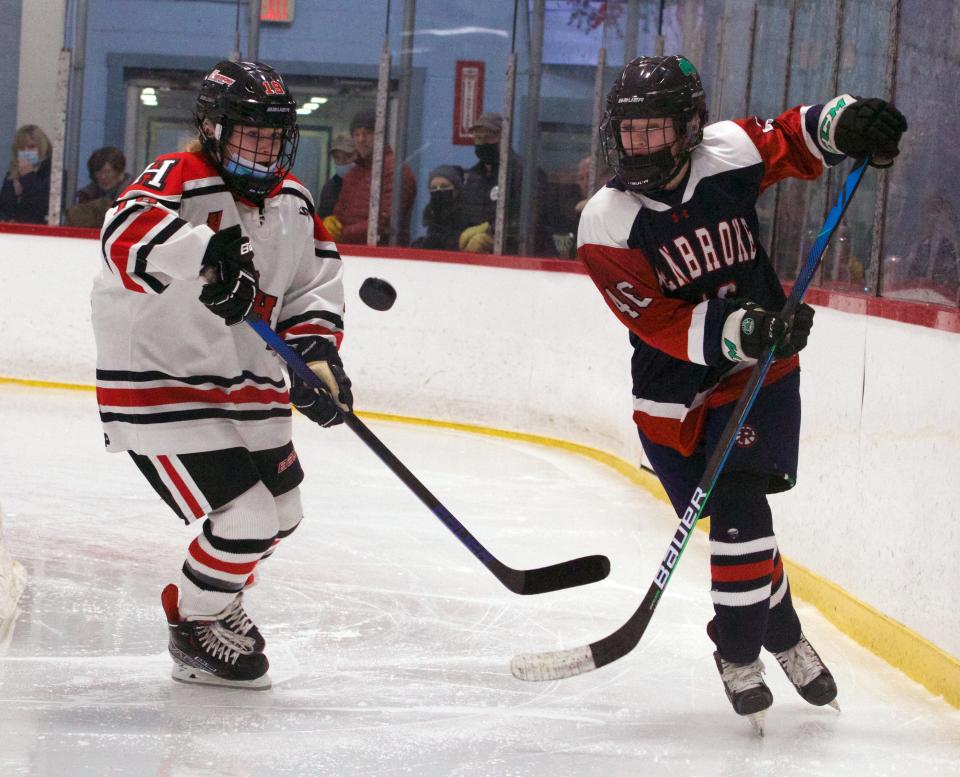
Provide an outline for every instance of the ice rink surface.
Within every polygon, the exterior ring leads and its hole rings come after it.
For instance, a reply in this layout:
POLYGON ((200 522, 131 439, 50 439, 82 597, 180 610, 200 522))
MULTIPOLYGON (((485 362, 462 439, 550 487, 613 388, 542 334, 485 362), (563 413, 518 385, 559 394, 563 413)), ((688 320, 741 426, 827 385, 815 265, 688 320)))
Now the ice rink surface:
POLYGON ((261 568, 261 582, 244 599, 267 639, 273 689, 259 693, 173 683, 159 590, 175 578, 192 533, 159 501, 126 455, 105 455, 93 393, 0 386, 0 496, 6 515, 6 544, 30 575, 18 622, 0 651, 0 776, 5 777, 250 777, 336 775, 549 776, 790 777, 804 775, 960 775, 960 713, 842 635, 807 605, 798 605, 806 633, 837 677, 842 714, 805 705, 770 656, 764 658, 775 699, 762 741, 729 708, 703 627, 711 614, 706 540, 697 532, 640 646, 630 656, 590 674, 554 683, 527 684, 512 678, 507 667, 514 652, 583 645, 609 633, 634 612, 675 529, 673 515, 666 506, 610 469, 567 452, 519 442, 394 423, 369 424, 391 449, 492 552, 512 567, 533 567, 589 553, 608 554, 612 575, 597 585, 533 597, 519 597, 504 589, 357 439, 343 427, 324 431, 297 417, 294 438, 306 471, 304 524, 261 568))

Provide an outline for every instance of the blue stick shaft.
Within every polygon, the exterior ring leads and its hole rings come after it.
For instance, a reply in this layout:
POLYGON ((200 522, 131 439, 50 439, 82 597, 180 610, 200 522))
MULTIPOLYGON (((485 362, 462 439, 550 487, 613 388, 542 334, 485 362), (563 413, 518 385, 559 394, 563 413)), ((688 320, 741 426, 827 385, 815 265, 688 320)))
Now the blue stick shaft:
MULTIPOLYGON (((603 556, 591 556, 567 561, 538 569, 518 570, 508 567, 489 552, 485 547, 374 434, 352 411, 341 411, 345 423, 432 512, 488 570, 513 592, 521 594, 534 594, 591 583, 604 578, 609 572, 609 560, 603 556)), ((326 392, 326 387, 300 357, 265 321, 254 315, 244 320, 290 367, 305 383, 326 392)))

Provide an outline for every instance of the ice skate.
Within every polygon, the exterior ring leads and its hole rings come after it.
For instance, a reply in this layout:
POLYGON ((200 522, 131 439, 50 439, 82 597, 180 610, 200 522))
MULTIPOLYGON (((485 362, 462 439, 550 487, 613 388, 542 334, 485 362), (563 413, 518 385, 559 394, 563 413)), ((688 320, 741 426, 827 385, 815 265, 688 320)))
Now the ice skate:
POLYGON ((268 674, 269 662, 263 653, 255 651, 253 637, 238 634, 223 624, 223 613, 205 619, 181 620, 178 604, 179 591, 175 585, 169 583, 162 592, 162 603, 168 621, 170 638, 168 648, 174 662, 173 679, 184 682, 261 690, 269 688, 271 684, 268 674))
POLYGON ((219 615, 218 623, 224 626, 235 634, 253 639, 253 652, 262 653, 265 647, 265 640, 258 628, 244 610, 242 601, 243 593, 242 591, 219 615))
POLYGON ((765 669, 759 658, 747 664, 738 664, 724 660, 717 651, 713 653, 728 698, 737 714, 748 718, 756 733, 763 737, 766 711, 772 704, 773 696, 762 677, 765 669))
POLYGON ((795 646, 785 651, 773 654, 794 686, 803 699, 813 705, 820 706, 829 705, 839 711, 840 707, 837 701, 837 688, 833 677, 807 639, 802 635, 795 646))

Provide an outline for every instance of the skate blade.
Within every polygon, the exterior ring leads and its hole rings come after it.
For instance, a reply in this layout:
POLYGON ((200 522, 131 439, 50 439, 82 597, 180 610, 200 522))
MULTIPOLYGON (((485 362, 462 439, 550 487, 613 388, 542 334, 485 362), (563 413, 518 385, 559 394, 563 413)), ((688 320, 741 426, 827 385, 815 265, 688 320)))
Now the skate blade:
POLYGON ((759 737, 764 737, 765 725, 766 710, 746 715, 754 731, 759 737))
POLYGON ((268 673, 258 678, 251 680, 229 680, 218 677, 208 672, 175 662, 171 674, 172 679, 185 683, 253 690, 267 690, 273 685, 268 673))
POLYGON ((841 709, 839 704, 836 698, 835 699, 830 702, 829 702, 828 706, 834 708, 837 712, 841 712, 841 709))

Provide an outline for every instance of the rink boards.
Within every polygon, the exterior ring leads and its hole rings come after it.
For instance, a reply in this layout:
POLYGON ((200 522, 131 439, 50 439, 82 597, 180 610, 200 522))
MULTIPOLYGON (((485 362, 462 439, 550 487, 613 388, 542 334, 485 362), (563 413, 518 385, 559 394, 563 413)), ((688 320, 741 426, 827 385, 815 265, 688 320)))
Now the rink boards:
MULTIPOLYGON (((855 297, 836 307, 819 306, 811 343, 803 355, 802 389, 804 405, 799 483, 792 492, 772 499, 779 537, 797 594, 819 606, 840 628, 956 705, 960 705, 960 633, 954 615, 960 608, 960 574, 953 558, 960 543, 960 529, 952 513, 952 480, 960 458, 960 414, 949 369, 960 357, 955 317, 945 310, 944 325, 921 326, 857 311, 855 297)), ((382 249, 345 248, 347 311, 343 355, 362 411, 458 423, 560 440, 590 448, 632 473, 641 456, 631 418, 629 350, 626 334, 607 309, 589 278, 556 262, 493 259, 492 266, 452 262, 453 257, 400 251, 388 258, 382 249), (399 291, 395 307, 383 313, 365 307, 356 292, 367 276, 386 277, 399 291)), ((0 352, 0 377, 92 386, 95 351, 89 321, 89 288, 101 262, 97 240, 0 232, 0 261, 8 290, 0 352)))

